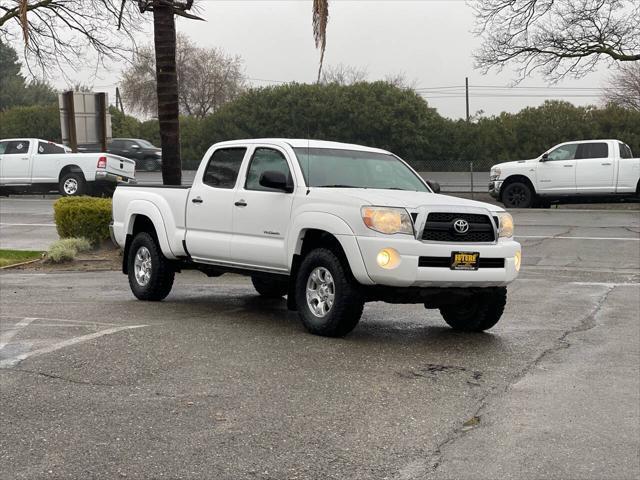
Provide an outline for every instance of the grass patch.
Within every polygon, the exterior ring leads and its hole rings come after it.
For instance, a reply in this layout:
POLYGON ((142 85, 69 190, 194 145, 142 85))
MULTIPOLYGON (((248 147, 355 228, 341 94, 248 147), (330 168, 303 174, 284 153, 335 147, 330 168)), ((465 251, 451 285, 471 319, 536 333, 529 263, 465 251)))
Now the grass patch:
POLYGON ((43 252, 35 251, 16 250, 4 249, 0 249, 0 267, 4 267, 33 260, 41 258, 43 252))
POLYGON ((89 251, 92 247, 91 243, 86 238, 67 238, 65 239, 59 240, 51 245, 47 253, 47 261, 54 263, 60 263, 73 260, 79 252, 89 251))

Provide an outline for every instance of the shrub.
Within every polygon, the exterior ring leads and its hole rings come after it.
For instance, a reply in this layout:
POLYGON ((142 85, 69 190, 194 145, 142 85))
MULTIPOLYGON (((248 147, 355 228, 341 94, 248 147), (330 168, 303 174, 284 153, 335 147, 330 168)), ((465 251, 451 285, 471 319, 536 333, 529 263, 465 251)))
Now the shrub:
POLYGON ((112 218, 111 207, 111 199, 105 198, 81 197, 65 197, 58 200, 54 203, 54 217, 58 233, 61 238, 82 237, 88 240, 93 244, 97 244, 109 238, 109 224, 112 218))
POLYGON ((47 253, 47 260, 54 263, 60 263, 65 261, 69 261, 74 259, 78 252, 83 252, 91 249, 91 243, 85 238, 68 238, 57 241, 51 245, 47 253))

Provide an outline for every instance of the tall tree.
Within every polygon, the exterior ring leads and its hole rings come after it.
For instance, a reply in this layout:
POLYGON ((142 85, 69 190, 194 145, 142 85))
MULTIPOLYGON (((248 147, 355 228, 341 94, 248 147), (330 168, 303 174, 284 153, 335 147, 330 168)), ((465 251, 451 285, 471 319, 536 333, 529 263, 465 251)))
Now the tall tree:
POLYGON ((486 71, 492 68, 500 69, 509 64, 515 64, 521 79, 538 70, 552 80, 557 80, 567 76, 581 77, 593 70, 600 60, 625 62, 640 61, 640 2, 636 0, 475 0, 473 4, 477 18, 477 33, 483 38, 483 45, 475 55, 478 67, 486 71))
POLYGON ((47 77, 55 66, 64 74, 69 67, 80 66, 87 63, 84 55, 87 50, 92 50, 99 62, 109 59, 121 60, 127 57, 133 43, 132 32, 139 30, 142 19, 135 3, 130 0, 0 0, 0 40, 12 45, 22 42, 25 52, 26 66, 30 71, 35 68, 40 69, 39 76, 47 77))
POLYGON ((312 20, 313 30, 316 48, 320 48, 320 59, 317 80, 319 84, 321 80, 322 70, 326 45, 326 31, 328 23, 329 13, 329 0, 313 0, 312 20))
POLYGON ((179 99, 178 80, 176 62, 176 40, 175 15, 196 19, 200 18, 188 13, 193 4, 193 0, 138 0, 139 7, 141 12, 153 11, 154 29, 154 39, 156 70, 156 84, 159 128, 163 159, 162 166, 163 184, 168 185, 181 185, 181 163, 179 117, 179 99))
POLYGON ((607 103, 618 105, 618 106, 635 110, 640 112, 640 62, 634 62, 620 65, 618 71, 611 76, 609 83, 604 92, 604 98, 607 103))
MULTIPOLYGON (((176 45, 176 68, 178 83, 180 113, 201 118, 218 110, 222 105, 238 96, 246 88, 242 67, 242 58, 228 55, 220 49, 199 47, 183 34, 178 34, 176 45)), ((155 115, 157 111, 156 78, 155 56, 153 46, 149 45, 139 49, 131 66, 124 72, 120 84, 124 102, 129 109, 147 115, 155 115)))

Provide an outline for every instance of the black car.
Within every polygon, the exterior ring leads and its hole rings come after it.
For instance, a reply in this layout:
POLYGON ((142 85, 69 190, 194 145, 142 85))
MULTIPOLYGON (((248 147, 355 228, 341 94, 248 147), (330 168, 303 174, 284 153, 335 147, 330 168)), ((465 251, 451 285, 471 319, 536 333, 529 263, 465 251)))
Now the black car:
POLYGON ((160 169, 162 160, 161 149, 155 146, 146 140, 129 138, 114 138, 108 145, 107 152, 134 160, 136 163, 136 170, 154 171, 160 169))

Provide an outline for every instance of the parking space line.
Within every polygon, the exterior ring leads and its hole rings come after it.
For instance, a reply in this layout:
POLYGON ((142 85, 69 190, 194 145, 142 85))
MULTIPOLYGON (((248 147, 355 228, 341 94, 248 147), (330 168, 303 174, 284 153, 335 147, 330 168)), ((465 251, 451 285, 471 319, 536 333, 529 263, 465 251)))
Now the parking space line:
POLYGON ((18 332, 27 326, 36 319, 31 317, 25 317, 17 323, 10 329, 0 335, 0 350, 2 350, 11 340, 18 332))
POLYGON ((76 337, 45 347, 25 353, 0 361, 0 368, 6 368, 14 365, 28 358, 48 353, 70 346, 98 338, 107 335, 116 333, 121 331, 142 328, 148 325, 134 325, 132 326, 127 326, 111 328, 90 334, 76 337))
POLYGON ((34 223, 0 223, 0 226, 19 226, 23 227, 27 226, 32 227, 53 227, 57 226, 54 224, 34 223))
MULTIPOLYGON (((81 326, 99 325, 106 326, 115 326, 119 324, 115 323, 98 322, 90 320, 85 321, 85 320, 62 319, 58 318, 42 317, 30 317, 32 320, 39 321, 41 320, 53 322, 61 322, 66 323, 77 324, 81 326)), ((16 318, 14 317, 9 317, 1 315, 0 314, 0 318, 16 318)))

